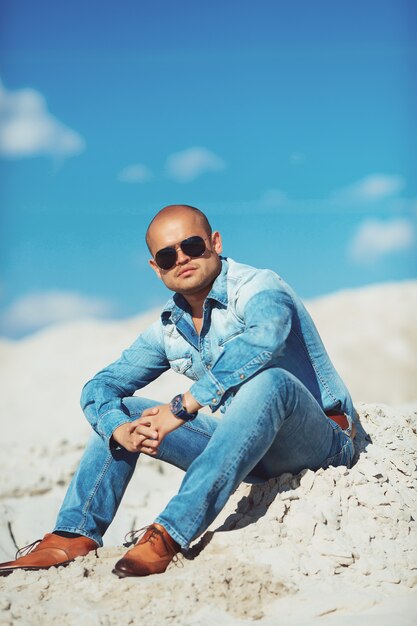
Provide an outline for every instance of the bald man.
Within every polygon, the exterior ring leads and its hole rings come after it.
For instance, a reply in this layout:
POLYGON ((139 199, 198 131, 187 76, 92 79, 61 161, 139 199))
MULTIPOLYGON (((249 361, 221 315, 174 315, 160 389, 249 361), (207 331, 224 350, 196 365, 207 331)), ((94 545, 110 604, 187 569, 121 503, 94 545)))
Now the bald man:
POLYGON ((139 539, 139 530, 129 534, 134 546, 115 565, 113 571, 118 577, 141 576, 163 572, 178 553, 206 530, 224 506, 233 490, 244 480, 266 480, 284 473, 352 463, 355 410, 349 392, 332 364, 312 320, 295 292, 273 271, 246 266, 223 256, 220 232, 212 230, 206 216, 199 209, 185 205, 170 205, 158 212, 147 229, 146 240, 152 257, 148 263, 173 295, 157 319, 117 360, 96 374, 82 389, 81 405, 94 431, 61 506, 54 531, 17 554, 15 560, 0 565, 3 576, 18 569, 33 570, 62 566, 102 545, 102 537, 115 515, 141 453, 180 467, 186 473, 178 492, 139 539), (170 368, 188 377, 192 383, 188 392, 176 395, 167 405, 133 395, 170 368), (222 419, 206 413, 218 409, 223 413, 222 419))

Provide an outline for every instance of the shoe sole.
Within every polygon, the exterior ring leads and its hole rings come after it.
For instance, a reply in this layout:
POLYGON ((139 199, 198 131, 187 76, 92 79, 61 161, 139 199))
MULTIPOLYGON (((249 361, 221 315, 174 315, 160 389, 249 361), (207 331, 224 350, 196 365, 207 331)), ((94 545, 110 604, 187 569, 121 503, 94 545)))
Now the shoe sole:
POLYGON ((145 576, 152 575, 152 573, 138 574, 125 572, 114 568, 112 571, 113 575, 114 574, 120 579, 128 577, 141 577, 145 576))
POLYGON ((164 573, 162 572, 155 572, 135 573, 131 573, 120 570, 113 568, 112 573, 119 577, 117 578, 134 577, 142 577, 154 575, 160 573, 164 573))
POLYGON ((129 576, 128 574, 120 571, 114 568, 112 571, 113 575, 114 574, 119 578, 124 578, 129 576))
POLYGON ((65 567, 74 561, 72 558, 71 560, 54 565, 41 567, 42 566, 22 567, 22 566, 4 569, 0 570, 0 576, 7 576, 11 574, 16 571, 36 571, 52 569, 52 568, 65 567))

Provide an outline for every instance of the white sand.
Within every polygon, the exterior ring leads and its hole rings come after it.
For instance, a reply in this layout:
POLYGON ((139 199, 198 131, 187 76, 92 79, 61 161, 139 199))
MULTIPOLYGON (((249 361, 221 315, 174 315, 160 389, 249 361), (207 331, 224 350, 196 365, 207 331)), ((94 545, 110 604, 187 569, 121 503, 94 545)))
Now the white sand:
MULTIPOLYGON (((17 572, 0 580, 0 624, 91 624, 182 624, 186 625, 237 624, 319 624, 415 625, 417 613, 416 463, 417 434, 417 331, 414 319, 417 308, 417 283, 407 282, 344 292, 308 304, 334 360, 352 390, 369 442, 362 431, 357 438, 359 461, 352 469, 338 468, 285 476, 262 485, 241 484, 218 519, 183 559, 183 568, 172 564, 166 574, 140 579, 119 580, 110 572, 115 561, 126 550, 121 546, 125 532, 149 524, 178 487, 183 473, 144 456, 140 461, 119 512, 106 536, 105 547, 65 568, 34 573, 17 572)), ((14 556, 14 541, 21 547, 50 531, 68 483, 80 457, 89 428, 77 404, 83 381, 119 354, 155 314, 129 321, 110 324, 87 322, 49 329, 16 344, 4 342, 0 345, 3 449, 0 468, 0 560, 14 556)), ((152 384, 143 395, 168 400, 175 391, 188 388, 188 381, 172 374, 152 384)))

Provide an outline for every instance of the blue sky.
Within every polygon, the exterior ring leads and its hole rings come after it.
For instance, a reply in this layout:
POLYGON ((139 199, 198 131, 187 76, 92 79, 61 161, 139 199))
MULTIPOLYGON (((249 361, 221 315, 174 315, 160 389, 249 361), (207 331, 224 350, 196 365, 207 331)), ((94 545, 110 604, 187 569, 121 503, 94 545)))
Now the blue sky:
POLYGON ((143 234, 153 214, 166 203, 187 203, 200 207, 223 234, 225 253, 235 259, 279 272, 304 298, 377 282, 417 277, 416 77, 416 7, 411 0, 378 0, 339 2, 333 0, 172 2, 167 1, 75 2, 3 0, 1 7, 0 174, 2 183, 0 317, 0 334, 16 338, 50 323, 86 315, 125 317, 162 304, 169 295, 148 266, 143 234))

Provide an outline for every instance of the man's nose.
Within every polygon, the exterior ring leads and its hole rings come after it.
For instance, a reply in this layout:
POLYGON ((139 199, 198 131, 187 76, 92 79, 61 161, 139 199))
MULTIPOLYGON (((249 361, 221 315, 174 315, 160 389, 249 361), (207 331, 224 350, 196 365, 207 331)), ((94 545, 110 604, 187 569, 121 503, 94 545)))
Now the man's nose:
POLYGON ((183 264, 189 261, 191 257, 185 254, 179 245, 176 250, 177 252, 177 264, 183 264))

